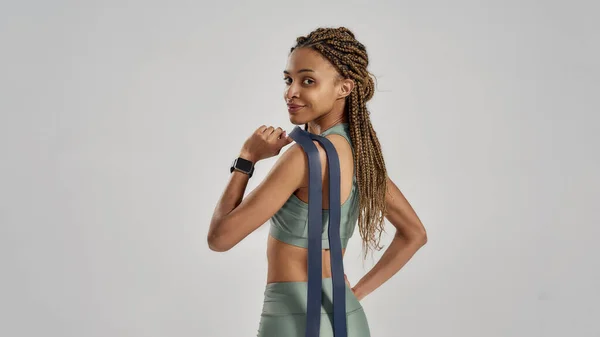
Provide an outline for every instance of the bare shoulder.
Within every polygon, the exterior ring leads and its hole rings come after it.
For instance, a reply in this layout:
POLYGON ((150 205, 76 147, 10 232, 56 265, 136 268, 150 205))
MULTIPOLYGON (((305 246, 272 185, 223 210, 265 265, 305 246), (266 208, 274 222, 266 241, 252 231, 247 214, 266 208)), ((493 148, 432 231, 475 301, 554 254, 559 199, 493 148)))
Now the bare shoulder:
POLYGON ((350 150, 352 148, 351 147, 347 139, 343 136, 339 134, 332 133, 324 137, 331 141, 337 149, 346 149, 350 150))
MULTIPOLYGON (((308 186, 308 158, 303 148, 299 144, 295 143, 280 156, 278 162, 274 165, 285 165, 288 170, 294 170, 294 174, 298 174, 302 176, 301 185, 304 188, 308 186)), ((325 136, 334 145, 343 166, 345 162, 349 162, 347 165, 351 168, 352 158, 352 150, 346 138, 341 135, 335 134, 332 134, 325 136)), ((328 164, 326 151, 321 144, 316 140, 312 140, 319 153, 319 157, 321 165, 322 176, 323 180, 326 180, 328 164)))

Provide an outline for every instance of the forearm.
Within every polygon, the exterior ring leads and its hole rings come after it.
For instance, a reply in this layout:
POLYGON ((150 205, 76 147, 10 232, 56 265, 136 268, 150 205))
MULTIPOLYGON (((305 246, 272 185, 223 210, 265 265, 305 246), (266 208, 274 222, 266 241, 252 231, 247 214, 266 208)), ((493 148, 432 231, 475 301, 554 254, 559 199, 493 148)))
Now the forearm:
POLYGON ((216 206, 211 221, 210 230, 213 231, 222 218, 228 214, 240 204, 243 198, 249 179, 248 175, 239 171, 233 171, 230 177, 229 181, 216 206))
POLYGON ((401 235, 397 232, 392 241, 380 259, 371 270, 360 279, 353 288, 356 296, 360 300, 375 290, 388 280, 400 270, 413 256, 423 245, 423 241, 415 238, 409 238, 401 235))
MULTIPOLYGON (((249 176, 245 173, 235 170, 234 170, 231 175, 223 193, 222 194, 214 210, 209 229, 208 236, 208 240, 209 242, 217 236, 219 235, 219 231, 222 220, 242 202, 249 179, 249 176)), ((240 155, 240 157, 251 159, 251 156, 245 155, 240 155)))

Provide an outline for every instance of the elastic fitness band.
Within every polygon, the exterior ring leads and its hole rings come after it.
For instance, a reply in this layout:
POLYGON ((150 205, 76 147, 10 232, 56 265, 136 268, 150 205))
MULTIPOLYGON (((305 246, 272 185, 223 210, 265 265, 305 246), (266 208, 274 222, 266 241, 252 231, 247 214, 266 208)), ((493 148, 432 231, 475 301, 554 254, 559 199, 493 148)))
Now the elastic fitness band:
POLYGON ((308 224, 308 279, 306 329, 306 337, 319 337, 321 313, 322 289, 322 244, 321 239, 322 225, 322 192, 321 165, 318 150, 313 140, 318 141, 325 150, 328 162, 329 188, 329 226, 328 231, 333 291, 333 324, 335 337, 347 337, 345 286, 340 229, 341 210, 340 199, 340 167, 339 158, 334 146, 327 138, 310 133, 296 126, 289 135, 292 139, 302 147, 308 157, 309 177, 308 224))

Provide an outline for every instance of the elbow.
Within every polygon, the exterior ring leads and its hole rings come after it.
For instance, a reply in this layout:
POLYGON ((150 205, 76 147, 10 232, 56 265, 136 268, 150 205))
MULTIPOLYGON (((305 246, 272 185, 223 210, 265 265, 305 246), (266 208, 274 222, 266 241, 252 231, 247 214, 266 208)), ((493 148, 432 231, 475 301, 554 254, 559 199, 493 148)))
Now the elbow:
POLYGON ((427 242, 428 238, 427 237, 427 233, 423 224, 419 222, 419 226, 414 226, 414 228, 412 231, 411 236, 417 245, 422 246, 424 246, 427 242))
POLYGON ((227 244, 227 243, 221 236, 209 233, 207 237, 207 242, 209 249, 215 252, 225 252, 231 249, 231 246, 227 244))
POLYGON ((416 246, 421 247, 425 245, 427 243, 428 239, 426 231, 423 229, 419 230, 416 230, 408 232, 401 233, 397 233, 402 237, 408 242, 416 246))
POLYGON ((423 246, 427 243, 427 234, 425 230, 423 230, 417 235, 417 239, 420 245, 423 246))

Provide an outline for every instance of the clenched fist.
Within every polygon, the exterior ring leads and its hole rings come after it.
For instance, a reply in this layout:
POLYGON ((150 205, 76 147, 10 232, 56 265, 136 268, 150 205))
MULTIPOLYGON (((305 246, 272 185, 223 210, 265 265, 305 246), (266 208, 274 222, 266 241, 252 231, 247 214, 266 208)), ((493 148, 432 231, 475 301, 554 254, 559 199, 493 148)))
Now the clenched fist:
POLYGON ((260 160, 268 158, 279 154, 281 149, 293 141, 281 127, 266 126, 262 124, 245 142, 239 156, 255 163, 260 160))

